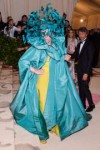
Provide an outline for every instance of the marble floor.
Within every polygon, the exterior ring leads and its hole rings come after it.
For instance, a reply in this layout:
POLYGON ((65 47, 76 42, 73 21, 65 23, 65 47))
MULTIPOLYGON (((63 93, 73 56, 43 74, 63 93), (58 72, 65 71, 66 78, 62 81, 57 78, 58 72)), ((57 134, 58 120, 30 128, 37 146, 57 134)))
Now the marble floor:
MULTIPOLYGON (((9 109, 9 104, 12 100, 19 86, 19 81, 18 72, 10 67, 2 67, 3 65, 1 61, 0 63, 0 150, 56 150, 54 149, 61 150, 100 150, 100 102, 97 103, 96 106, 95 110, 91 113, 93 117, 93 119, 89 122, 89 126, 83 130, 74 134, 62 141, 54 134, 50 134, 50 138, 47 143, 47 144, 44 145, 39 142, 38 136, 34 135, 31 134, 21 127, 16 124, 9 109)), ((90 86, 92 93, 96 94, 100 94, 100 69, 95 69, 94 72, 95 75, 93 76, 91 81, 90 86)))

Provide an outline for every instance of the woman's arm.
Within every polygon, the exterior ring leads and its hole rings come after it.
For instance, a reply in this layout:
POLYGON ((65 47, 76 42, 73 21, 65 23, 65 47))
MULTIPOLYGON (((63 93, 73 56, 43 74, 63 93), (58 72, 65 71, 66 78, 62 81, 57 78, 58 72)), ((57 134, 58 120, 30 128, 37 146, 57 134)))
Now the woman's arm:
POLYGON ((14 33, 16 31, 21 32, 21 27, 15 27, 14 25, 14 33))
POLYGON ((5 27, 4 30, 4 34, 7 35, 8 35, 6 28, 8 27, 5 27))
POLYGON ((26 50, 30 47, 28 46, 25 47, 17 48, 18 51, 21 51, 26 50))
POLYGON ((37 69, 33 67, 30 67, 30 71, 34 73, 39 75, 44 73, 44 70, 42 69, 37 69))

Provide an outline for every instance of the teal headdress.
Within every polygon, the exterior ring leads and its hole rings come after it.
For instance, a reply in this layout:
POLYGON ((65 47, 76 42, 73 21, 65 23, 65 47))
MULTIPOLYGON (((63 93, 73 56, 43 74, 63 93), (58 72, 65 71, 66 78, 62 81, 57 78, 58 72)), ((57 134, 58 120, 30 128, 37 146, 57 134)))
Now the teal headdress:
MULTIPOLYGON (((54 35, 59 36, 64 35, 64 28, 65 22, 63 18, 55 9, 51 7, 51 4, 47 4, 46 8, 44 9, 42 6, 41 9, 37 11, 33 11, 29 16, 29 18, 27 23, 27 27, 25 31, 26 33, 26 40, 28 40, 28 38, 43 36, 47 35, 52 36, 52 35, 56 36, 54 35)), ((25 39, 24 40, 25 42, 25 39)))

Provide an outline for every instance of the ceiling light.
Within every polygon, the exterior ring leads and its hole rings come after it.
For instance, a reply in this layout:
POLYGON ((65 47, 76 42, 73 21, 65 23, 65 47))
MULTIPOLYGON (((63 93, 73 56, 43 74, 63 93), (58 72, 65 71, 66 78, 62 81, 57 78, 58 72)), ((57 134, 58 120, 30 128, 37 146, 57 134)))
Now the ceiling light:
POLYGON ((82 19, 80 19, 80 22, 83 23, 85 21, 82 19))

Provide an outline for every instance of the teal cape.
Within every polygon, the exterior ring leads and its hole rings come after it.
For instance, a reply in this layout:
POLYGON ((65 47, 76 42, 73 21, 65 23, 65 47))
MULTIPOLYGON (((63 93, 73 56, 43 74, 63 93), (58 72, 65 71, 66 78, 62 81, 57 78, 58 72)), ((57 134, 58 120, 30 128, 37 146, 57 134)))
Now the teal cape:
POLYGON ((49 46, 46 42, 44 42, 42 36, 41 38, 35 37, 37 38, 29 38, 28 44, 29 42, 32 46, 26 51, 19 61, 19 68, 20 78, 21 84, 17 93, 14 99, 10 105, 10 108, 16 121, 19 125, 23 127, 30 132, 38 135, 40 139, 45 139, 45 140, 49 138, 48 131, 52 129, 55 125, 58 125, 59 129, 60 135, 61 140, 76 132, 80 130, 88 125, 87 121, 87 117, 85 111, 83 107, 77 91, 72 78, 68 67, 66 61, 64 61, 64 57, 66 53, 65 43, 65 39, 64 36, 56 37, 53 37, 51 46, 50 44, 49 46), (43 115, 40 110, 39 99, 39 95, 38 95, 36 86, 39 75, 35 74, 30 71, 30 67, 33 66, 33 67, 38 69, 43 67, 46 61, 48 56, 50 57, 50 63, 49 67, 50 73, 49 82, 46 100, 45 109, 43 115))

